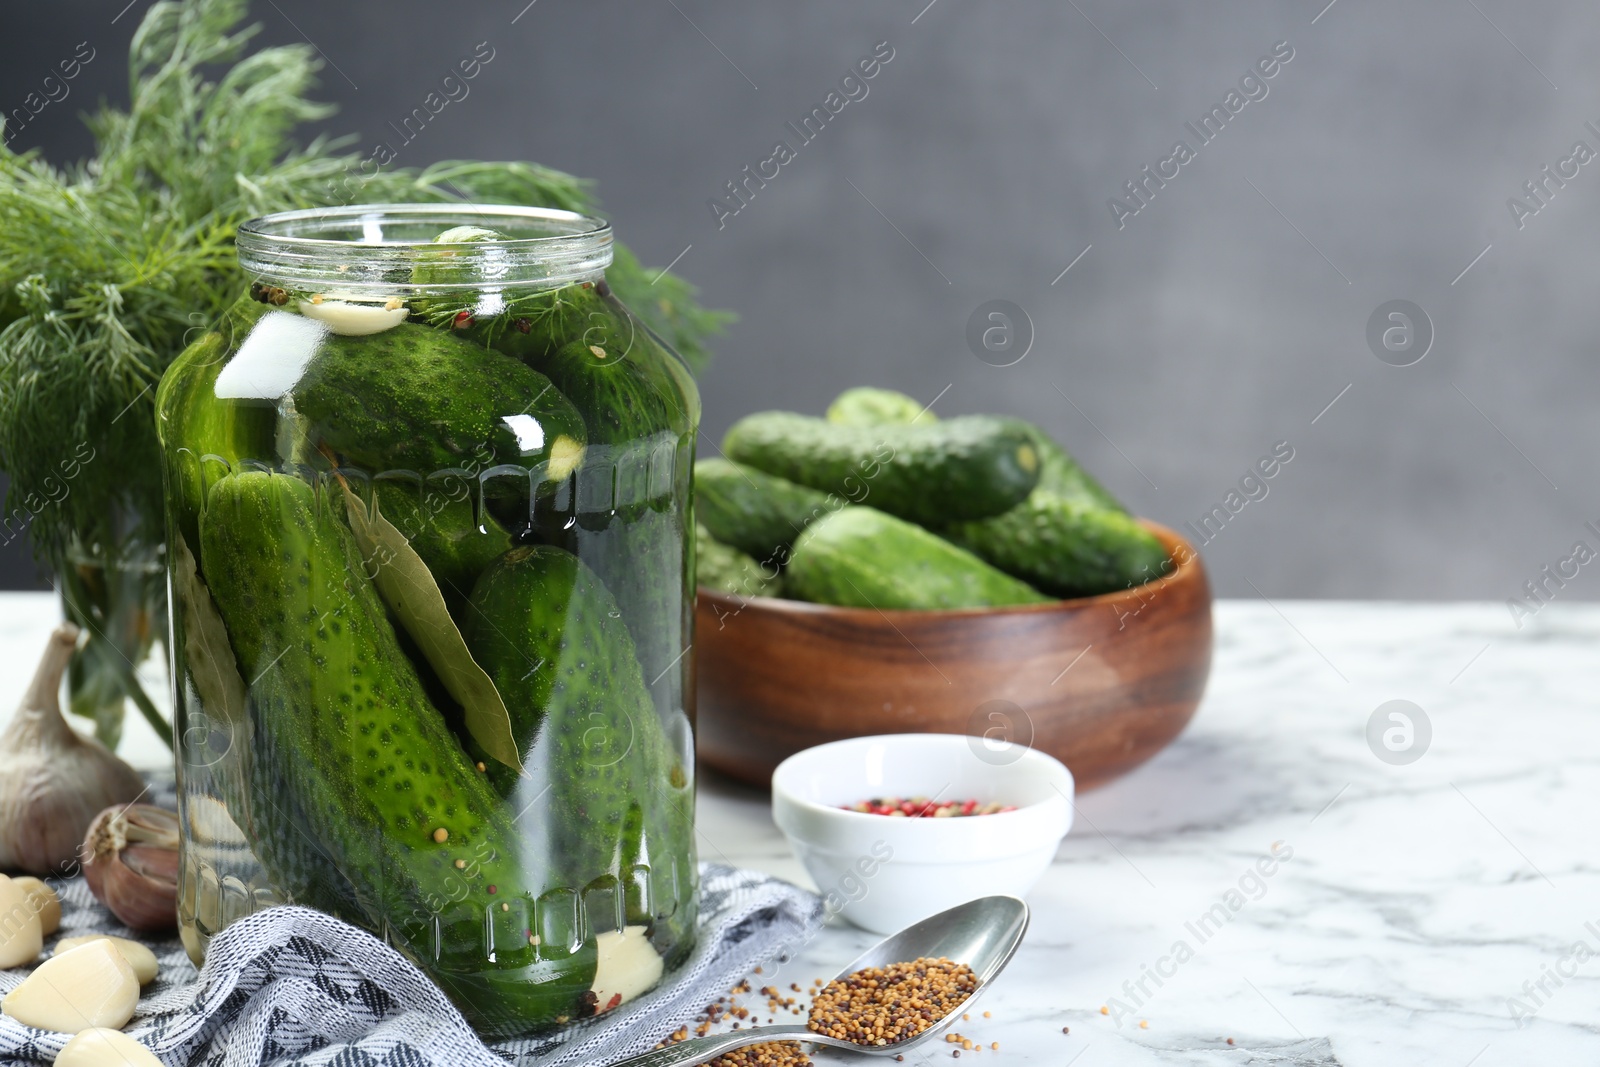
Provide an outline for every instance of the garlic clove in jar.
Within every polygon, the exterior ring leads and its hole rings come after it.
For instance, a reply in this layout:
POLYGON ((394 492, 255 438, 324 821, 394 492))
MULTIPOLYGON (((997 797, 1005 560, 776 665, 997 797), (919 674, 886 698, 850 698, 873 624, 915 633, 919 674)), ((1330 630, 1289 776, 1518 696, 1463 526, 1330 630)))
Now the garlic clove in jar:
POLYGON ((53 958, 81 945, 98 940, 108 941, 121 953, 133 969, 141 986, 153 981, 159 975, 159 963, 152 950, 140 942, 105 934, 92 934, 61 939, 55 947, 53 958))
POLYGON ((108 940, 95 940, 46 960, 0 1002, 0 1011, 28 1026, 65 1033, 75 1033, 94 1027, 122 1028, 131 1018, 138 1002, 139 982, 129 962, 108 940))
POLYGON ((312 300, 298 302, 298 308, 302 315, 326 324, 331 332, 340 336, 365 336, 385 331, 399 325, 408 315, 409 309, 393 301, 394 307, 323 298, 320 295, 312 300))
POLYGON ((30 876, 21 876, 11 880, 27 893, 35 912, 39 915, 43 935, 48 936, 56 932, 59 927, 61 915, 61 902, 54 890, 40 879, 30 876))
POLYGON ((119 1030, 102 1027, 84 1029, 66 1043, 54 1060, 55 1067, 164 1067, 161 1061, 143 1044, 119 1030))
POLYGON ((6 876, 0 874, 0 968, 12 968, 30 963, 37 958, 42 948, 43 937, 40 916, 25 888, 6 876))
POLYGON ((664 960, 650 943, 644 926, 628 926, 623 930, 600 933, 597 937, 597 963, 591 992, 595 995, 595 1012, 605 1012, 634 999, 655 985, 663 974, 664 960))
POLYGON ((0 868, 44 875, 69 869, 94 815, 113 804, 132 802, 146 788, 140 776, 95 739, 80 735, 63 719, 58 700, 62 676, 75 649, 79 630, 64 623, 53 632, 30 686, 0 740, 0 868))
POLYGON ((177 814, 151 805, 132 804, 105 809, 94 821, 83 841, 84 873, 92 892, 119 919, 134 930, 155 931, 170 929, 176 925, 179 835, 177 814))

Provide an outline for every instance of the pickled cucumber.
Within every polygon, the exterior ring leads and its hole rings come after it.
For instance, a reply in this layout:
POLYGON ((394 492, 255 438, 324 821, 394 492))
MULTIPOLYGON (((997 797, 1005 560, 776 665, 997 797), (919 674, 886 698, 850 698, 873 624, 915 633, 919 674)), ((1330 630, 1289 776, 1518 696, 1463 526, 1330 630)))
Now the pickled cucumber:
MULTIPOLYGON (((535 812, 566 885, 592 885, 598 880, 616 882, 625 894, 626 923, 652 925, 661 917, 656 901, 692 901, 695 874, 692 861, 677 869, 663 869, 663 857, 693 857, 693 791, 683 759, 671 743, 648 693, 630 637, 613 597, 592 570, 571 553, 553 546, 537 545, 513 548, 482 576, 474 590, 462 631, 474 658, 490 675, 505 700, 530 782, 549 783, 549 791, 536 799, 530 784, 505 767, 485 764, 488 781, 517 808, 535 812)), ((684 937, 693 911, 680 903, 667 928, 654 931, 661 947, 686 951, 684 937)), ((600 916, 588 916, 595 929, 605 929, 600 916)))
POLYGON ((545 376, 504 355, 423 326, 404 324, 374 335, 332 338, 313 358, 293 390, 293 407, 304 423, 309 461, 315 451, 373 473, 402 469, 428 474, 446 470, 464 470, 474 475, 504 464, 524 468, 549 481, 561 481, 579 464, 587 437, 582 416, 545 376))
MULTIPOLYGON (((477 1027, 489 1034, 509 1034, 591 1011, 596 959, 593 939, 546 936, 538 948, 529 939, 546 929, 542 890, 567 885, 550 865, 522 854, 518 836, 488 780, 470 762, 405 658, 344 521, 338 488, 318 490, 289 475, 248 472, 222 478, 210 490, 201 523, 201 562, 249 691, 252 779, 284 800, 279 810, 255 812, 246 827, 273 881, 317 895, 318 888, 299 867, 319 848, 351 887, 365 926, 381 931, 439 984, 477 1027)), ((339 913, 349 904, 315 895, 299 902, 339 913)))
POLYGON ((452 612, 465 603, 479 575, 512 544, 511 536, 487 510, 477 515, 469 495, 443 487, 432 488, 407 481, 379 480, 374 487, 379 511, 404 536, 427 565, 452 612))

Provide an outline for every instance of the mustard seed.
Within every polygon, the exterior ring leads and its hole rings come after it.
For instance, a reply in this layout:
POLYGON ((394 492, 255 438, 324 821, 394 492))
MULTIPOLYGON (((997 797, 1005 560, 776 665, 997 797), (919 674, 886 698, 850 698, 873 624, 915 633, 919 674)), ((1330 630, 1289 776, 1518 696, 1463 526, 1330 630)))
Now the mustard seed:
POLYGON ((970 967, 944 958, 924 958, 880 968, 867 968, 831 982, 815 995, 807 1024, 811 1031, 863 1045, 895 1044, 920 1034, 960 1007, 977 990, 977 980, 970 967))

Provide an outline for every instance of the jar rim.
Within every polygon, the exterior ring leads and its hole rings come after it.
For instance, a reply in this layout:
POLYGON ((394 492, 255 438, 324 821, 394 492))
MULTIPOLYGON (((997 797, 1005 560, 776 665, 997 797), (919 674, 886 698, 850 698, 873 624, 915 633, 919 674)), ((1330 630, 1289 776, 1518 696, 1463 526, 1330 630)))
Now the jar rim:
POLYGON ((252 218, 239 226, 235 247, 242 269, 255 280, 288 288, 322 288, 329 282, 344 290, 387 296, 446 290, 480 290, 513 287, 553 287, 601 277, 614 258, 611 225, 601 217, 567 210, 516 205, 445 203, 362 204, 285 211, 252 218), (413 269, 427 257, 443 251, 451 254, 453 282, 414 282, 413 269), (475 226, 505 234, 503 239, 469 242, 437 242, 435 236, 459 226, 475 226))

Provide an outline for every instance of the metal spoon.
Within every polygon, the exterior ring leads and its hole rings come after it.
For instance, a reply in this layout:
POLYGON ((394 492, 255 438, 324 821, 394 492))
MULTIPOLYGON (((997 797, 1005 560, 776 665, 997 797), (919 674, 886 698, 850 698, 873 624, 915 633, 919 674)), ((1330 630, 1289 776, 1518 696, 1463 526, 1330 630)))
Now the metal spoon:
POLYGON ((887 938, 846 966, 837 977, 842 979, 859 970, 930 957, 968 964, 978 979, 977 990, 959 1008, 914 1037, 888 1045, 868 1046, 816 1033, 801 1024, 781 1024, 745 1029, 683 1041, 621 1061, 616 1067, 687 1067, 707 1062, 727 1052, 752 1045, 777 1041, 801 1041, 876 1055, 901 1055, 932 1039, 947 1029, 1005 967, 1022 942, 1030 918, 1027 905, 1016 897, 1000 895, 976 899, 920 921, 887 938))

